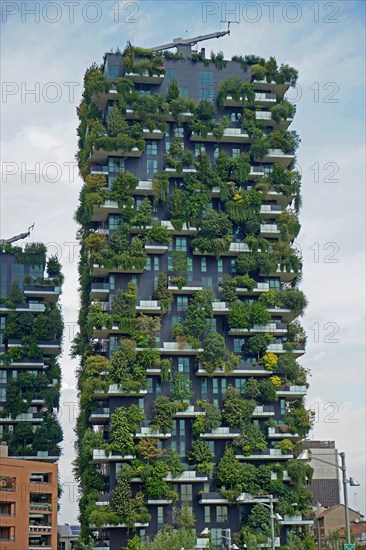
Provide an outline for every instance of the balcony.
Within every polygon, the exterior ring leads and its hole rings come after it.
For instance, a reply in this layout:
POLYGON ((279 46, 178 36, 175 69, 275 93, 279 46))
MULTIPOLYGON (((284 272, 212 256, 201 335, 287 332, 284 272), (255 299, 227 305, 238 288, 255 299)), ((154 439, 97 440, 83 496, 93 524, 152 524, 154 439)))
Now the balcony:
POLYGON ((107 177, 109 173, 109 166, 107 165, 92 165, 90 169, 90 175, 104 175, 107 177))
POLYGON ((144 128, 143 131, 143 138, 145 139, 160 140, 164 137, 165 133, 158 129, 149 130, 148 128, 144 128))
POLYGON ((96 398, 101 398, 99 399, 111 397, 126 396, 132 396, 141 397, 147 394, 147 390, 143 390, 143 389, 135 391, 128 392, 122 389, 120 385, 116 384, 110 384, 107 391, 101 390, 96 390, 94 394, 96 398))
POLYGON ((193 133, 192 133, 190 137, 190 141, 195 142, 234 143, 249 143, 250 139, 247 132, 241 128, 226 128, 224 131, 223 137, 219 140, 214 136, 212 132, 208 132, 207 137, 193 133))
POLYGON ((249 291, 247 288, 237 287, 235 292, 239 295, 253 295, 269 291, 269 283, 259 283, 261 282, 257 283, 253 291, 249 291))
POLYGON ((289 460, 293 458, 293 454, 282 454, 280 449, 276 449, 270 448, 272 449, 267 449, 259 453, 248 456, 240 455, 236 455, 236 459, 245 461, 250 460, 275 460, 273 461, 282 460, 289 460))
POLYGON ((229 311, 229 307, 227 303, 225 302, 212 302, 213 312, 214 315, 227 315, 229 311))
MULTIPOLYGON (((125 149, 109 150, 101 148, 97 149, 93 148, 90 154, 89 161, 91 163, 103 163, 107 162, 109 157, 113 156, 114 157, 126 157, 139 158, 143 155, 143 150, 139 150, 136 146, 129 151, 125 149)), ((107 134, 105 137, 108 138, 107 134)))
POLYGON ((207 482, 208 480, 208 476, 204 474, 200 474, 193 470, 184 470, 181 475, 177 477, 172 477, 171 473, 168 474, 165 478, 166 481, 169 481, 175 483, 188 482, 186 483, 201 482, 207 482))
MULTIPOLYGON (((282 354, 287 352, 287 350, 283 347, 283 343, 271 343, 267 348, 267 352, 272 352, 278 354, 282 354)), ((299 356, 304 355, 305 351, 302 347, 295 347, 291 352, 296 355, 299 356)))
POLYGON ((40 359, 41 360, 33 359, 16 359, 18 360, 14 360, 11 364, 0 363, 1 368, 8 368, 25 369, 29 370, 40 369, 45 370, 48 366, 49 365, 45 365, 44 361, 40 359))
POLYGON ((262 106, 267 107, 274 105, 277 101, 276 94, 269 92, 255 92, 255 103, 262 106))
POLYGON ((94 205, 92 214, 91 221, 107 221, 109 214, 116 214, 120 213, 120 209, 118 205, 117 201, 106 200, 103 204, 99 205, 94 205))
POLYGON ((203 290, 203 286, 194 286, 189 284, 182 287, 181 289, 174 285, 169 284, 167 289, 175 294, 193 294, 197 292, 199 290, 203 290))
POLYGON ((173 178, 182 177, 182 179, 185 175, 190 174, 196 173, 197 171, 195 167, 186 167, 182 169, 182 172, 177 172, 176 168, 170 167, 165 167, 165 171, 168 175, 168 176, 173 178))
POLYGON ((267 82, 267 80, 258 80, 254 79, 253 81, 253 85, 256 90, 275 90, 277 95, 277 97, 282 97, 288 89, 289 89, 290 85, 285 83, 281 84, 276 83, 275 81, 267 82))
POLYGON ((96 300, 103 301, 108 299, 109 295, 109 283, 91 283, 90 298, 90 300, 96 300))
POLYGON ((53 285, 46 286, 24 285, 24 295, 29 298, 42 298, 46 302, 57 302, 58 298, 61 293, 61 288, 57 286, 51 286, 53 285))
POLYGON ((38 412, 40 413, 23 413, 18 415, 14 418, 13 418, 9 415, 4 417, 0 417, 0 424, 11 424, 19 422, 30 422, 33 424, 41 423, 43 421, 44 415, 45 414, 38 412))
POLYGON ((51 512, 52 510, 52 504, 48 503, 44 503, 38 502, 40 503, 31 502, 29 505, 30 510, 41 511, 44 513, 51 512))
POLYGON ((242 329, 237 329, 233 328, 228 331, 229 336, 235 336, 248 335, 258 333, 267 333, 272 334, 283 335, 287 333, 287 324, 283 323, 269 323, 266 325, 255 325, 249 329, 246 328, 242 329))
POLYGON ((292 385, 294 386, 290 386, 283 388, 282 388, 276 392, 277 396, 283 398, 287 400, 295 400, 305 396, 307 392, 307 386, 303 385, 292 385))
MULTIPOLYGON (((232 242, 230 246, 228 251, 224 252, 220 255, 221 257, 226 256, 236 256, 243 252, 248 252, 249 248, 247 244, 246 243, 242 243, 232 242)), ((214 256, 216 255, 212 252, 201 251, 197 249, 194 249, 193 254, 199 256, 205 255, 206 256, 214 256)))
POLYGON ((112 84, 108 92, 106 93, 97 94, 93 94, 92 100, 94 104, 98 107, 99 110, 104 111, 106 108, 108 101, 113 100, 111 101, 116 101, 118 98, 118 93, 115 87, 112 84))
POLYGON ((16 308, 9 308, 4 304, 0 304, 0 314, 7 314, 12 312, 21 313, 28 313, 26 312, 35 313, 43 313, 45 310, 45 304, 41 303, 28 303, 30 304, 25 304, 21 306, 17 306, 16 308))
POLYGON ((147 254, 165 254, 168 250, 168 245, 166 245, 159 243, 151 243, 145 245, 144 247, 147 254))
POLYGON ((268 430, 268 438, 271 439, 275 439, 279 440, 286 439, 295 440, 295 441, 301 438, 297 433, 293 434, 289 432, 282 432, 276 427, 269 427, 268 430))
POLYGON ((134 195, 153 195, 153 189, 152 180, 140 180, 137 186, 133 192, 134 195))
POLYGON ((292 516, 285 514, 283 520, 278 522, 282 525, 296 525, 309 526, 313 525, 313 519, 309 518, 303 518, 302 514, 292 516))
POLYGON ((154 430, 149 426, 150 427, 141 427, 139 432, 138 433, 137 432, 135 437, 138 438, 144 438, 151 437, 161 439, 168 439, 172 437, 172 433, 169 432, 165 433, 154 430))
POLYGON ((159 85, 163 82, 164 76, 164 74, 157 74, 149 75, 149 71, 145 71, 141 74, 131 72, 129 73, 125 73, 125 78, 129 78, 132 82, 140 84, 154 84, 159 85))
POLYGON ((142 267, 136 264, 129 267, 113 267, 109 268, 102 266, 98 263, 94 263, 92 267, 92 273, 91 273, 93 277, 106 277, 110 273, 142 273, 145 269, 145 265, 142 267))
POLYGON ((295 153, 285 153, 280 149, 269 149, 267 153, 263 158, 262 161, 268 163, 276 163, 280 164, 284 167, 288 167, 295 157, 295 153))
POLYGON ((104 408, 97 408, 96 411, 92 412, 89 418, 89 420, 92 424, 97 425, 106 424, 108 421, 110 417, 110 409, 108 408, 102 407, 104 408))
POLYGON ((200 498, 199 500, 199 504, 210 505, 217 505, 228 504, 228 500, 221 495, 220 493, 216 492, 211 492, 207 493, 202 493, 200 498))
POLYGON ((150 505, 158 505, 156 506, 165 505, 169 505, 173 503, 173 500, 163 498, 159 499, 153 499, 149 498, 148 500, 147 498, 147 504, 150 505))
POLYGON ((272 217, 280 215, 282 213, 282 209, 280 205, 275 204, 267 205, 263 205, 262 203, 260 211, 261 216, 262 215, 268 215, 272 217))
POLYGON ((174 227, 170 221, 161 220, 161 225, 165 227, 170 231, 172 235, 196 235, 198 231, 196 227, 190 226, 185 222, 183 223, 182 228, 178 230, 174 228, 174 227))
POLYGON ((163 342, 163 348, 160 348, 160 352, 163 354, 174 355, 196 355, 203 352, 203 348, 194 348, 189 344, 183 344, 175 342, 163 342))
POLYGON ((264 167, 260 166, 252 166, 250 170, 249 178, 247 179, 256 179, 264 177, 265 173, 264 171, 264 167))
POLYGON ((288 118, 284 120, 281 119, 279 122, 274 121, 272 117, 272 113, 269 111, 256 111, 255 116, 256 114, 256 121, 261 121, 265 122, 266 126, 270 126, 280 130, 287 130, 290 125, 293 121, 293 118, 288 118))
MULTIPOLYGON (((156 119, 163 120, 169 122, 175 122, 175 118, 171 112, 167 113, 160 113, 152 115, 151 114, 151 118, 156 119)), ((125 118, 131 120, 135 120, 139 118, 135 113, 135 112, 132 108, 127 108, 125 114, 125 118)), ((194 116, 192 112, 182 112, 184 113, 180 113, 181 120, 185 122, 189 120, 194 116)))
POLYGON ((31 525, 30 523, 29 528, 29 532, 34 533, 49 533, 52 529, 52 525, 31 525))
MULTIPOLYGON (((225 377, 241 377, 268 376, 272 373, 270 371, 263 369, 257 366, 243 365, 238 365, 229 375, 223 370, 214 370, 214 376, 216 377, 220 376, 225 377)), ((198 368, 196 372, 196 376, 207 376, 206 370, 199 364, 198 368)))
POLYGON ((195 418, 206 414, 203 410, 199 410, 192 405, 189 405, 186 410, 177 412, 174 414, 175 418, 195 418))
POLYGON ((260 225, 260 233, 262 237, 267 238, 275 238, 278 240, 280 236, 280 230, 278 225, 276 224, 263 223, 261 224, 260 225))
POLYGON ((159 303, 159 301, 153 300, 140 300, 139 304, 136 307, 136 311, 142 313, 150 313, 155 314, 153 313, 159 314, 161 311, 161 307, 159 303))
MULTIPOLYGON (((277 270, 269 274, 264 275, 264 276, 273 277, 279 277, 281 283, 287 283, 291 282, 297 277, 297 273, 292 269, 291 268, 288 272, 285 268, 282 268, 280 264, 278 264, 277 269, 277 270)), ((262 272, 261 275, 263 275, 262 272)))
POLYGON ((120 455, 113 452, 110 452, 108 455, 104 449, 93 449, 92 462, 95 463, 100 463, 111 462, 116 461, 116 462, 133 460, 137 457, 133 455, 120 455))
POLYGON ((18 459, 37 461, 43 461, 53 463, 58 461, 59 460, 59 456, 56 452, 56 450, 52 451, 38 451, 35 455, 13 456, 9 456, 9 458, 18 459))
POLYGON ((269 405, 261 405, 255 407, 252 414, 252 418, 263 418, 268 417, 275 416, 275 412, 273 407, 269 405))
POLYGON ((203 439, 215 440, 216 439, 224 439, 224 440, 237 438, 241 432, 239 428, 223 427, 219 427, 208 432, 202 433, 199 436, 203 439))

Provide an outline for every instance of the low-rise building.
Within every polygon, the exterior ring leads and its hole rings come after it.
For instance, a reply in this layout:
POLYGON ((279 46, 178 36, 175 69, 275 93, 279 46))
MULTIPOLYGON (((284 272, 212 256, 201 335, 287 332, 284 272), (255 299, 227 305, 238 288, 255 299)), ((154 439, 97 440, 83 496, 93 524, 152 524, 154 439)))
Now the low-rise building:
POLYGON ((38 461, 7 458, 7 445, 0 445, 0 550, 57 550, 57 510, 58 488, 58 468, 56 464, 38 461))
POLYGON ((58 550, 72 550, 75 548, 76 542, 80 533, 80 525, 70 525, 67 524, 63 525, 58 525, 58 533, 59 537, 58 542, 58 550))
MULTIPOLYGON (((328 550, 328 538, 334 533, 345 527, 345 508, 343 504, 339 504, 326 509, 321 508, 314 520, 313 528, 314 540, 320 550, 328 550)), ((354 524, 354 522, 363 518, 361 514, 350 508, 349 509, 349 514, 350 522, 354 524)))

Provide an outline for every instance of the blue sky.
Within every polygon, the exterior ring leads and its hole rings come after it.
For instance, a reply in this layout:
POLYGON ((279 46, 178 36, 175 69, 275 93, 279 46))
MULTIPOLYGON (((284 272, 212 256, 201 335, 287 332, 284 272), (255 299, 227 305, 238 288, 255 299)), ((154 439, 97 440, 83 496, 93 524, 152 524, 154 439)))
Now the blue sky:
POLYGON ((75 522, 77 513, 71 466, 73 455, 73 413, 76 402, 74 370, 78 364, 67 357, 77 317, 78 294, 76 224, 72 221, 81 184, 76 172, 70 178, 70 168, 77 146, 75 109, 79 102, 84 71, 94 61, 101 63, 105 51, 125 47, 127 41, 146 47, 162 44, 180 36, 193 36, 226 29, 221 19, 234 18, 227 13, 237 5, 239 24, 232 24, 231 36, 205 43, 206 50, 223 50, 227 59, 236 54, 257 54, 267 58, 272 54, 279 61, 296 67, 299 71, 299 88, 289 96, 297 103, 297 113, 293 128, 299 132, 302 142, 298 155, 298 165, 303 175, 303 207, 301 213, 302 230, 297 243, 303 252, 305 266, 302 287, 310 301, 303 323, 308 335, 307 353, 301 363, 312 371, 308 403, 318 414, 312 437, 337 441, 338 449, 346 452, 349 473, 363 484, 359 489, 350 491, 350 505, 365 513, 365 441, 364 280, 364 159, 364 87, 365 3, 360 1, 322 2, 177 2, 148 0, 137 2, 75 2, 73 18, 70 2, 40 2, 39 16, 25 12, 37 8, 36 2, 2 2, 2 77, 1 130, 2 168, 0 226, 2 236, 7 237, 20 232, 36 221, 32 239, 46 242, 61 258, 66 278, 62 300, 66 329, 62 367, 63 371, 62 418, 65 434, 64 454, 60 464, 64 490, 60 521, 75 522), (36 162, 40 167, 40 181, 24 170, 33 168, 36 162), (37 95, 26 94, 33 88, 37 95))

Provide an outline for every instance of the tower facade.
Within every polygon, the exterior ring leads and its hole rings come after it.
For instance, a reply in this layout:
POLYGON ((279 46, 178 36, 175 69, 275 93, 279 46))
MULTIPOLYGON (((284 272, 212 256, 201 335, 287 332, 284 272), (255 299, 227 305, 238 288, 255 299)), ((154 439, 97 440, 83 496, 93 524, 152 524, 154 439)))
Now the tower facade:
POLYGON ((57 461, 60 453, 59 444, 62 440, 62 432, 57 416, 60 392, 60 369, 57 359, 61 349, 63 322, 58 302, 63 278, 60 265, 56 257, 46 258, 46 246, 41 243, 34 243, 21 247, 4 241, 0 246, 0 422, 0 439, 8 445, 8 458, 23 458, 33 460, 57 461))
POLYGON ((74 353, 82 357, 79 375, 80 406, 77 469, 82 491, 80 506, 83 537, 92 529, 96 548, 118 549, 136 535, 140 541, 155 535, 166 523, 195 528, 198 549, 213 545, 249 544, 250 538, 270 546, 269 494, 274 497, 275 511, 283 517, 276 525, 276 546, 284 542, 290 529, 308 524, 304 517, 312 498, 305 486, 311 471, 306 464, 292 460, 312 422, 303 402, 307 387, 306 372, 296 361, 304 353, 305 335, 297 320, 307 303, 298 285, 302 266, 300 254, 292 245, 300 229, 297 214, 300 204, 300 175, 294 168, 299 137, 289 129, 296 107, 283 97, 290 86, 296 85, 296 69, 254 56, 236 56, 228 62, 221 52, 206 59, 204 51, 153 52, 128 46, 123 53, 106 53, 102 66, 93 65, 85 74, 83 99, 77 111, 80 119, 78 162, 84 181, 76 217, 80 225, 81 250, 80 275, 82 304, 74 353))

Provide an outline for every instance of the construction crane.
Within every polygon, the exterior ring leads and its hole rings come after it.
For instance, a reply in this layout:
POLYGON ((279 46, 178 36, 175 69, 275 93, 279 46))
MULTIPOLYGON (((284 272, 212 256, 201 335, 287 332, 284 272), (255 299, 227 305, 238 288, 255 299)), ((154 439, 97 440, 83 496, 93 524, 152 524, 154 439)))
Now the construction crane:
POLYGON ((216 38, 222 37, 226 35, 230 35, 230 22, 228 22, 228 29, 225 31, 216 32, 204 35, 200 35, 192 38, 184 39, 180 37, 173 40, 173 42, 159 46, 146 49, 152 52, 165 50, 180 46, 190 46, 195 45, 199 42, 216 38))
POLYGON ((0 239, 0 245, 3 244, 9 244, 28 237, 29 236, 31 231, 34 227, 35 223, 33 223, 29 228, 28 226, 28 231, 12 237, 8 239, 0 239))

